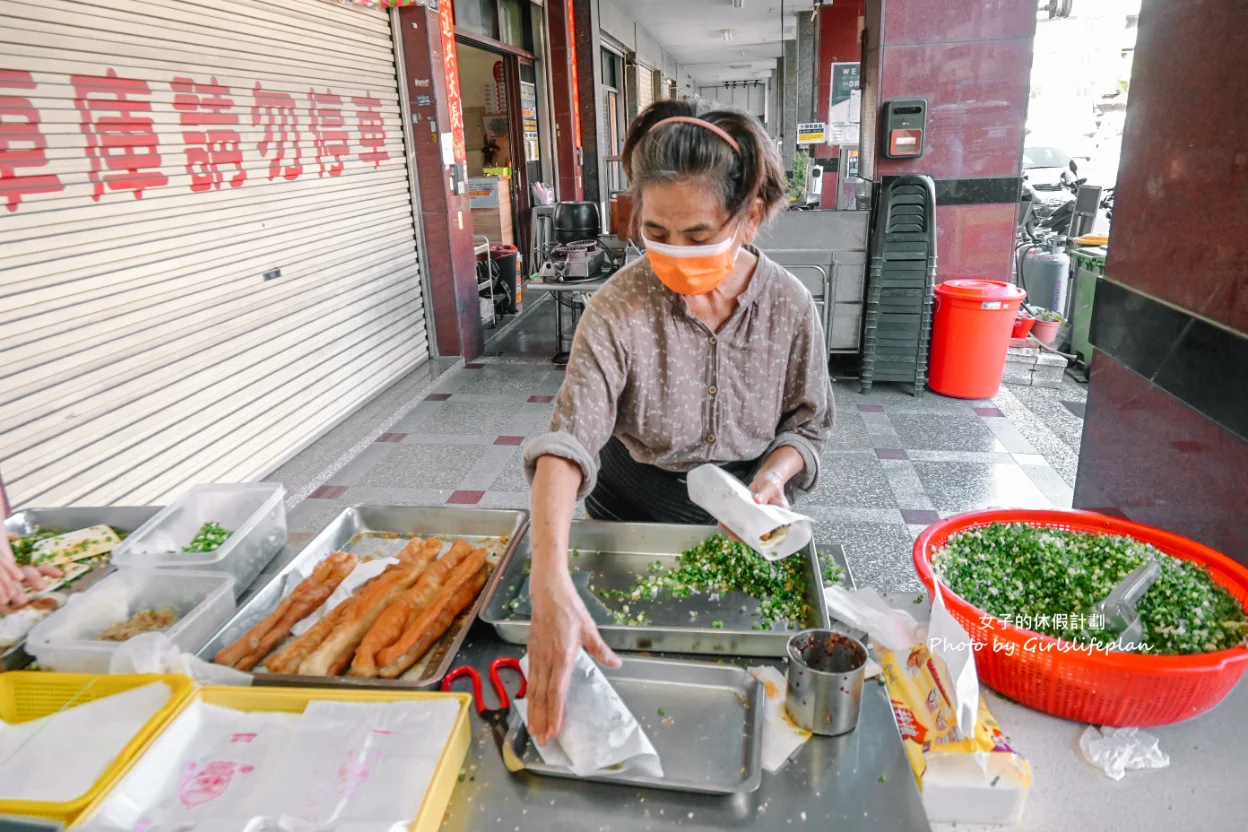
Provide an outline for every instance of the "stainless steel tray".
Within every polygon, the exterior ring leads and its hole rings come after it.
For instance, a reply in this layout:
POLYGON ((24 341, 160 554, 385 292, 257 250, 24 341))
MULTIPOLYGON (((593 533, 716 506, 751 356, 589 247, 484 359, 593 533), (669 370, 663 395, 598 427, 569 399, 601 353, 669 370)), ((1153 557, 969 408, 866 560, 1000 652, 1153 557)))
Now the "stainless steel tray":
POLYGON ((579 778, 567 768, 545 764, 541 759, 518 715, 513 710, 504 744, 508 767, 543 775, 640 787, 724 795, 750 793, 759 788, 762 776, 761 755, 765 693, 759 681, 739 666, 655 659, 623 658, 620 669, 602 669, 644 730, 658 754, 665 775, 661 778, 628 773, 579 778))
MULTIPOLYGON (((136 507, 87 507, 35 508, 18 511, 4 519, 4 533, 24 536, 32 534, 38 529, 60 532, 74 531, 96 525, 108 525, 129 533, 136 530, 162 509, 159 505, 136 507)), ((0 651, 0 672, 24 667, 33 660, 25 651, 23 642, 0 651)), ((71 593, 81 591, 112 570, 111 566, 103 565, 77 579, 67 592, 71 593)))
MULTIPOLYGON (((662 594, 656 601, 630 604, 630 612, 644 610, 651 622, 641 626, 601 624, 598 631, 611 648, 622 650, 741 656, 785 657, 789 637, 800 629, 827 628, 830 622, 823 593, 822 576, 814 544, 791 557, 801 557, 805 566, 809 614, 799 627, 787 629, 777 621, 770 630, 754 630, 761 619, 754 613, 759 601, 741 592, 726 593, 713 602, 705 593, 680 600, 662 594), (713 621, 722 621, 722 628, 712 628, 713 621)), ((717 527, 658 524, 628 524, 577 520, 571 524, 570 548, 580 553, 569 559, 571 570, 592 572, 590 583, 597 589, 630 589, 656 560, 670 567, 682 553, 720 531, 717 527)), ((503 571, 482 607, 481 620, 494 626, 500 637, 511 643, 526 644, 530 623, 527 617, 518 617, 511 611, 511 602, 523 588, 530 553, 527 539, 503 571)))
POLYGON ((503 573, 529 524, 528 512, 471 508, 355 505, 344 510, 265 586, 258 591, 197 655, 209 661, 269 613, 322 560, 334 551, 347 551, 368 559, 396 554, 412 536, 439 537, 449 541, 460 538, 487 549, 489 561, 496 567, 474 604, 454 622, 448 631, 413 668, 397 680, 269 674, 258 668, 253 684, 361 687, 418 688, 435 685, 450 668, 470 624, 503 573))

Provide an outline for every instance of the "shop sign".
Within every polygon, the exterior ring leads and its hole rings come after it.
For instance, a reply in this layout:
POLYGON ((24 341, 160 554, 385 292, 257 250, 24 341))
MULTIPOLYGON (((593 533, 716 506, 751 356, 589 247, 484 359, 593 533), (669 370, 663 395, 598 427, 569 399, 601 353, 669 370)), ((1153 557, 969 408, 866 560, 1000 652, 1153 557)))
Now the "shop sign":
POLYGON ((539 156, 536 84, 530 82, 520 81, 523 129, 523 135, 525 146, 525 158, 527 162, 539 161, 539 156))
POLYGON ((458 162, 466 162, 467 158, 463 111, 458 72, 457 55, 452 4, 448 2, 441 4, 439 13, 444 67, 451 127, 453 159, 458 162))
POLYGON ((823 143, 825 140, 826 128, 825 123, 809 123, 799 124, 797 128, 797 143, 802 144, 823 143))
POLYGON ((831 64, 831 86, 827 121, 829 129, 826 141, 828 145, 853 145, 859 143, 859 128, 861 117, 860 64, 856 62, 840 62, 831 64))

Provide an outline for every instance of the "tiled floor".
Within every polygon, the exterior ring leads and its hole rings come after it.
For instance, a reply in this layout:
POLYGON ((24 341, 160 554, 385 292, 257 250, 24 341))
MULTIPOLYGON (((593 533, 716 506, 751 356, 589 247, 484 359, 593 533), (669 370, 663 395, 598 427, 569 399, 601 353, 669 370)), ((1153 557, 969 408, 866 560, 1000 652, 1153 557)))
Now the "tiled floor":
MULTIPOLYGON (((797 507, 815 520, 818 543, 843 543, 859 583, 895 592, 918 589, 909 557, 913 538, 927 524, 950 514, 988 507, 1070 507, 1081 421, 1063 402, 1081 403, 1086 397, 1074 383, 1054 391, 1008 386, 990 401, 955 401, 929 392, 915 399, 892 385, 878 384, 869 395, 859 395, 857 381, 836 381, 834 388, 838 413, 836 431, 823 457, 823 475, 814 492, 797 507)), ((360 502, 419 505, 453 504, 511 508, 528 506, 527 484, 520 464, 524 442, 543 431, 564 373, 549 361, 555 345, 548 303, 496 334, 485 357, 468 365, 456 364, 439 376, 422 369, 424 384, 401 381, 402 395, 385 394, 390 411, 352 417, 352 431, 372 442, 353 444, 354 454, 332 453, 325 443, 345 445, 344 430, 337 429, 273 475, 297 495, 317 461, 323 465, 310 496, 293 506, 288 522, 294 532, 315 532, 345 506, 360 502)))

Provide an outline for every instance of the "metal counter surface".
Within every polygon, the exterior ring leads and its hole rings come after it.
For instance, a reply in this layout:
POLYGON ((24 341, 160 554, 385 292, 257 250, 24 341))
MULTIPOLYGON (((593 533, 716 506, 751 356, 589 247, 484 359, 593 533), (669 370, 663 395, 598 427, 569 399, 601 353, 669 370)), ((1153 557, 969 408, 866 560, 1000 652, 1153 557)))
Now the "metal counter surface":
MULTIPOLYGON (((833 829, 842 832, 875 830, 929 832, 930 827, 899 736, 885 688, 872 679, 864 687, 859 728, 842 737, 811 737, 778 773, 765 772, 758 791, 727 797, 631 788, 506 771, 490 728, 472 712, 473 740, 464 763, 464 780, 456 784, 441 831, 504 830, 512 832, 628 832, 677 828, 684 830, 748 829, 752 830, 833 829)), ((504 643, 487 623, 476 621, 455 661, 483 671, 499 656, 523 656, 524 647, 504 643)), ((745 667, 769 664, 785 672, 784 660, 743 658, 731 660, 745 667)), ((819 547, 842 567, 848 566, 841 546, 819 547)), ((666 658, 713 661, 712 657, 662 654, 666 658)), ((492 690, 486 685, 487 708, 496 706, 492 690)), ((512 692, 516 689, 512 674, 503 674, 512 692)))

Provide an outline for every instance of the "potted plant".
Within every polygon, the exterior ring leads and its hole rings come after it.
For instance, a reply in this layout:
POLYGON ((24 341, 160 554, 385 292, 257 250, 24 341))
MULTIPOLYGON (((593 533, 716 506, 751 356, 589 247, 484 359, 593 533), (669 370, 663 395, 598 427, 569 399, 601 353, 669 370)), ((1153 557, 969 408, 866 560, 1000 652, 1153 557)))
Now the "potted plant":
POLYGON ((1056 339, 1060 328, 1064 321, 1063 317, 1056 312, 1049 310, 1040 310, 1036 314, 1031 334, 1042 343, 1051 345, 1056 339))
POLYGON ((1017 312, 1011 336, 1012 339, 1021 339, 1026 338, 1031 331, 1035 322, 1034 318, 1027 310, 1021 309, 1017 312))

